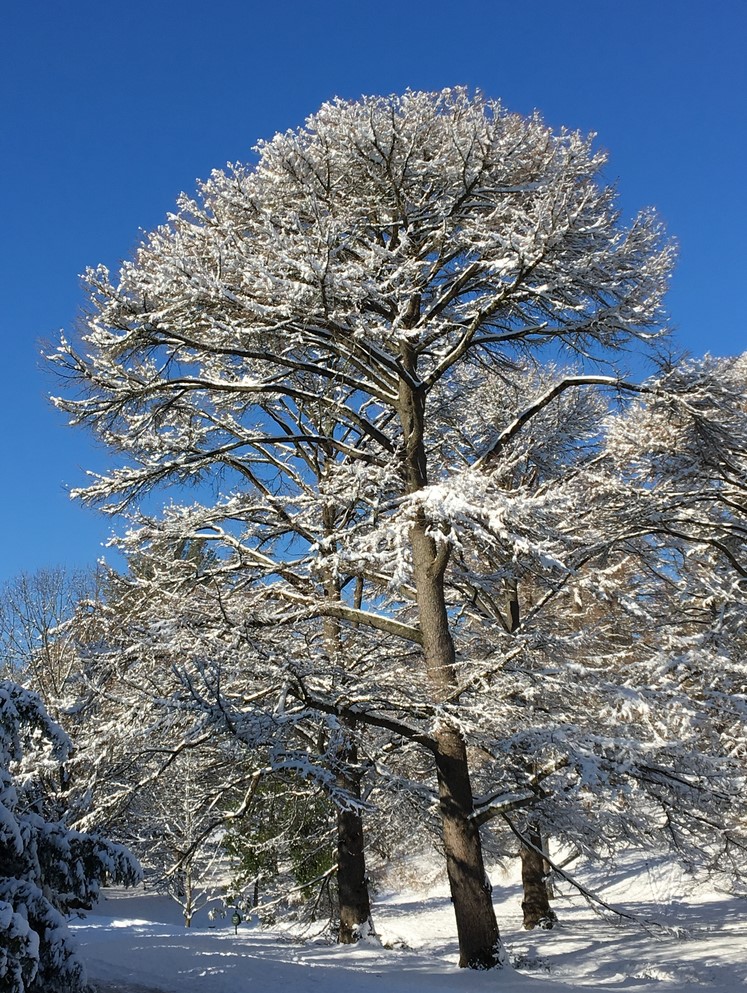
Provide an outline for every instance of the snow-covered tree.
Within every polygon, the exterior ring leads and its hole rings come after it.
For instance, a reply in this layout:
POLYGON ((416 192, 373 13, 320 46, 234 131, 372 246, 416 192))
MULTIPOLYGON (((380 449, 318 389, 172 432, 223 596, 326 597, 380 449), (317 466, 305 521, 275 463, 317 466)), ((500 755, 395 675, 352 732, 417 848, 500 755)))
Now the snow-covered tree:
MULTIPOLYGON (((90 310, 80 348, 63 340, 56 359, 72 383, 60 406, 124 457, 122 466, 94 480, 84 495, 116 511, 136 507, 141 496, 160 483, 213 479, 220 495, 199 505, 169 507, 161 521, 145 522, 133 545, 160 534, 211 539, 217 551, 216 579, 234 573, 233 586, 253 589, 265 623, 310 627, 309 654, 286 672, 298 700, 350 728, 378 727, 420 744, 433 758, 462 965, 489 968, 500 960, 498 930, 486 881, 462 710, 463 691, 485 662, 461 645, 460 604, 447 580, 458 549, 478 534, 503 533, 500 469, 511 440, 546 410, 549 399, 520 407, 498 434, 495 429, 523 356, 546 353, 609 361, 617 347, 656 334, 672 254, 652 213, 621 223, 614 190, 599 181, 604 158, 586 137, 507 112, 499 105, 457 89, 327 104, 301 128, 260 145, 258 165, 215 172, 140 248, 115 281, 103 267, 88 272, 90 310), (325 620, 338 622, 342 639, 363 629, 383 644, 378 667, 370 651, 364 666, 323 629, 325 620), (467 415, 455 431, 448 409, 460 399, 467 415), (492 387, 495 407, 477 407, 485 383, 492 387), (442 458, 446 430, 453 447, 449 461, 442 458)), ((617 374, 588 376, 576 371, 554 386, 555 394, 617 385, 617 374)), ((510 524, 521 529, 518 501, 510 524)))
POLYGON ((298 776, 289 775, 265 780, 257 793, 257 802, 248 815, 231 825, 224 838, 224 849, 230 858, 231 874, 227 903, 241 906, 246 915, 255 914, 262 920, 273 920, 282 913, 292 911, 310 920, 332 916, 335 920, 334 870, 337 858, 335 820, 332 809, 322 789, 313 790, 298 776))
POLYGON ((5 583, 0 590, 0 656, 5 676, 17 681, 38 693, 42 698, 48 711, 58 720, 62 712, 75 707, 78 657, 74 640, 82 634, 82 616, 73 629, 65 627, 85 601, 96 597, 97 573, 82 570, 72 571, 57 567, 40 570, 33 574, 23 573, 5 583))
MULTIPOLYGON (((80 681, 87 699, 86 718, 75 760, 79 789, 85 789, 86 806, 80 815, 81 826, 101 826, 131 847, 142 861, 148 877, 181 902, 188 922, 195 910, 195 898, 206 898, 211 871, 221 862, 220 838, 229 830, 237 837, 251 835, 250 822, 263 819, 263 796, 305 794, 298 784, 305 777, 310 782, 306 790, 318 805, 320 793, 331 798, 330 813, 339 807, 338 819, 361 817, 359 807, 348 791, 349 758, 341 757, 339 720, 302 709, 284 711, 283 699, 284 667, 281 659, 290 638, 286 632, 251 637, 253 601, 200 575, 211 556, 175 554, 169 543, 137 556, 131 576, 111 575, 105 583, 107 596, 98 603, 95 622, 86 614, 84 627, 94 640, 78 639, 80 681), (199 575, 186 585, 181 570, 191 576, 196 568, 199 575)), ((292 861, 302 877, 298 837, 288 841, 286 831, 276 844, 284 862, 292 861)), ((340 899, 340 930, 345 926, 345 898, 340 899)), ((328 893, 338 891, 322 878, 328 893)), ((307 875, 301 889, 310 887, 307 875)))
POLYGON ((169 894, 181 907, 186 927, 190 927, 195 913, 211 899, 219 895, 222 883, 221 873, 225 868, 221 843, 222 827, 221 810, 229 805, 229 797, 219 807, 216 774, 221 764, 199 750, 185 750, 178 754, 149 781, 132 784, 130 802, 121 821, 130 845, 144 866, 147 880, 161 891, 169 894))
MULTIPOLYGON (((744 546, 747 418, 744 405, 744 360, 684 362, 645 383, 631 408, 601 421, 584 459, 569 460, 570 472, 546 478, 538 490, 554 509, 542 527, 545 551, 554 549, 554 562, 533 563, 520 553, 502 558, 512 560, 511 636, 498 635, 495 666, 482 674, 485 697, 506 701, 491 729, 483 717, 470 737, 498 753, 499 761, 491 770, 493 794, 478 818, 502 817, 526 841, 538 826, 590 856, 627 845, 668 846, 673 855, 690 864, 715 864, 740 877, 738 858, 746 843, 741 798, 744 792, 745 670, 738 642, 744 608, 744 546), (553 514, 562 512, 562 526, 551 543, 553 514)), ((535 868, 542 875, 541 845, 534 842, 535 868)), ((531 526, 531 513, 524 513, 524 527, 531 526)))
POLYGON ((55 803, 48 803, 38 771, 61 765, 70 750, 70 740, 48 717, 38 696, 6 680, 0 684, 0 923, 0 984, 6 993, 79 993, 85 985, 84 970, 65 923, 68 912, 91 907, 103 882, 135 883, 140 871, 127 851, 97 835, 70 830, 55 803))

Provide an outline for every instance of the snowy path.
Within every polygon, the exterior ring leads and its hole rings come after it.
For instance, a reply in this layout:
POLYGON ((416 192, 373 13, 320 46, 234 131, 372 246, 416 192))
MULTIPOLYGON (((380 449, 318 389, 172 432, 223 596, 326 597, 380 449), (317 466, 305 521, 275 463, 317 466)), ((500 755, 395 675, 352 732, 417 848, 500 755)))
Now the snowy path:
MULTIPOLYGON (((180 924, 178 907, 155 895, 116 893, 98 908, 99 915, 74 923, 91 979, 103 993, 253 993, 270 988, 294 993, 493 993, 555 993, 609 991, 632 993, 680 993, 686 987, 721 993, 745 993, 747 986, 747 899, 721 893, 710 886, 684 878, 667 864, 639 861, 619 870, 604 896, 646 918, 656 918, 670 930, 654 932, 599 920, 579 897, 564 896, 555 904, 562 923, 553 932, 525 932, 522 928, 516 881, 494 879, 497 911, 507 949, 517 969, 504 972, 497 983, 495 974, 477 974, 457 968, 452 907, 442 890, 426 894, 405 893, 376 900, 376 923, 385 946, 366 942, 353 948, 330 945, 320 939, 300 943, 281 931, 260 931, 242 925, 237 936, 224 924, 186 929, 180 924)), ((598 876, 593 885, 605 884, 598 876)))
POLYGON ((97 993, 163 993, 163 991, 158 990, 154 987, 149 987, 126 985, 118 983, 96 983, 96 989, 97 993))

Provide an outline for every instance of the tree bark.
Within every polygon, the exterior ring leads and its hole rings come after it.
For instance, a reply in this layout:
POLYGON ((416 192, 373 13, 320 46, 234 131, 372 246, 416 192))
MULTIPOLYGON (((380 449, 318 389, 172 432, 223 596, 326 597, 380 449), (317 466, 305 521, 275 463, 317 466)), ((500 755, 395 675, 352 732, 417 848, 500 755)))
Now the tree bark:
MULTIPOLYGON (((485 872, 479 829, 473 818, 474 804, 465 742, 455 726, 443 717, 434 729, 436 767, 447 871, 455 914, 460 953, 459 966, 488 970, 501 964, 500 936, 492 903, 491 888, 485 872)), ((413 578, 416 591, 426 674, 437 704, 448 699, 456 688, 455 650, 447 613, 443 579, 448 560, 448 545, 437 543, 422 512, 418 512, 410 532, 413 561, 413 578)), ((424 443, 425 396, 401 378, 399 412, 405 440, 403 459, 404 482, 408 493, 414 493, 427 485, 426 458, 424 443)), ((415 356, 403 348, 402 360, 411 380, 415 379, 415 356)))
MULTIPOLYGON (((465 742, 457 729, 443 719, 434 730, 436 745, 435 757, 443 831, 443 841, 452 901, 454 906, 462 967, 488 969, 500 965, 500 937, 492 903, 491 888, 485 872, 479 829, 473 818, 474 804, 465 742)), ((423 520, 414 526, 411 535, 415 577, 427 675, 439 702, 447 698, 456 686, 454 671, 454 647, 449 628, 443 590, 444 555, 437 550, 435 541, 427 534, 423 520)))
POLYGON ((188 866, 185 872, 184 905, 184 911, 185 927, 190 929, 194 910, 193 894, 194 895, 191 867, 188 866))
MULTIPOLYGON (((523 891, 522 907, 524 928, 530 930, 537 926, 550 930, 558 918, 549 903, 550 892, 547 881, 548 866, 543 854, 545 850, 542 834, 537 824, 532 824, 527 829, 526 836, 529 844, 522 844, 520 850, 523 891)), ((506 614, 509 631, 513 633, 519 628, 521 621, 521 613, 518 586, 515 576, 505 580, 506 604, 506 614)))
POLYGON ((520 851, 522 867, 523 898, 522 903, 524 929, 530 930, 538 926, 545 929, 551 929, 557 920, 557 916, 550 906, 546 877, 546 864, 543 854, 542 834, 536 825, 528 828, 526 835, 529 844, 522 844, 520 851))
MULTIPOLYGON (((357 942, 364 934, 373 932, 365 860, 364 834, 362 818, 358 810, 346 808, 337 808, 337 843, 338 863, 337 874, 340 922, 338 937, 339 943, 350 944, 357 942)), ((344 767, 338 778, 338 784, 356 799, 360 799, 360 775, 353 771, 357 761, 357 751, 353 743, 348 743, 344 757, 344 767)))
MULTIPOLYGON (((363 823, 360 810, 354 807, 343 808, 338 806, 336 816, 337 852, 337 883, 339 907, 338 943, 352 944, 365 934, 373 933, 373 927, 366 869, 363 823)), ((361 796, 361 773, 357 770, 358 756, 356 745, 349 735, 350 726, 341 721, 344 738, 335 757, 337 785, 357 801, 361 796)), ((324 619, 325 642, 330 656, 340 658, 342 653, 342 637, 339 621, 331 616, 324 619)), ((335 579, 327 577, 325 581, 326 596, 340 601, 340 589, 335 579)), ((332 511, 326 508, 324 512, 325 531, 329 536, 335 532, 332 511)))

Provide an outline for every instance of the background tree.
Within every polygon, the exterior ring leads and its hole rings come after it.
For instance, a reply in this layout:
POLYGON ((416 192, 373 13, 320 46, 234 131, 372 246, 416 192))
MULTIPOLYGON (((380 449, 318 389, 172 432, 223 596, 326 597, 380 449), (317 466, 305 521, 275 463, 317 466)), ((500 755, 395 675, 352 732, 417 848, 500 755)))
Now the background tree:
POLYGON ((191 927, 194 914, 211 900, 221 897, 221 871, 225 868, 221 840, 223 830, 222 809, 229 806, 229 797, 221 804, 217 795, 215 777, 223 763, 205 748, 196 750, 188 749, 176 754, 171 762, 148 781, 132 785, 132 798, 119 822, 141 860, 154 887, 168 894, 181 906, 186 927, 191 927))
MULTIPOLYGON (((285 626, 274 632, 252 615, 257 604, 240 592, 216 586, 205 566, 216 565, 208 554, 195 557, 175 552, 171 541, 162 538, 135 558, 130 576, 109 576, 106 596, 99 604, 92 643, 79 642, 81 682, 87 694, 87 721, 75 762, 81 784, 85 784, 89 804, 80 823, 104 826, 136 851, 151 878, 180 901, 189 922, 198 902, 209 896, 209 870, 222 860, 220 839, 228 830, 234 838, 250 838, 255 819, 269 826, 263 798, 298 797, 295 804, 286 803, 289 822, 295 819, 299 808, 327 795, 346 812, 360 817, 360 807, 348 789, 349 758, 341 757, 340 741, 347 742, 338 719, 284 706, 286 671, 281 659, 292 649, 285 626), (299 786, 304 776, 311 781, 306 788, 299 786)), ((308 875, 307 867, 318 860, 312 851, 329 848, 326 820, 321 841, 309 835, 304 855, 301 828, 278 832, 276 863, 294 867, 273 890, 278 903, 287 902, 282 886, 300 892, 309 890, 316 875, 328 895, 338 895, 327 879, 337 864, 334 859, 323 873, 308 875)), ((345 900, 338 898, 337 914, 343 927, 345 900)))
POLYGON ((24 573, 5 583, 0 591, 0 656, 6 676, 20 682, 40 694, 48 710, 58 719, 62 711, 75 709, 78 656, 74 639, 82 634, 82 615, 78 619, 74 634, 67 624, 86 602, 96 598, 99 579, 95 571, 72 571, 57 567, 40 570, 32 575, 24 573))
POLYGON ((293 776, 277 777, 264 781, 258 792, 258 803, 248 816, 236 821, 225 835, 224 847, 230 858, 232 877, 227 902, 240 904, 246 915, 255 914, 262 920, 274 921, 281 910, 290 908, 307 919, 314 920, 326 916, 339 917, 332 888, 337 858, 336 833, 331 807, 323 791, 310 789, 304 780, 293 776))
POLYGON ((733 856, 745 847, 741 802, 744 768, 738 758, 744 738, 744 666, 731 638, 740 627, 745 456, 744 360, 707 360, 702 363, 681 363, 646 383, 633 407, 605 420, 585 458, 556 480, 556 508, 575 508, 550 547, 554 558, 545 564, 512 555, 513 596, 529 606, 512 632, 513 647, 500 653, 495 673, 484 672, 486 695, 504 694, 517 708, 513 727, 495 728, 494 741, 508 743, 509 761, 501 757, 507 801, 503 807, 498 788, 480 818, 506 814, 520 838, 530 839, 533 821, 589 856, 626 845, 662 846, 688 865, 720 865, 738 878, 733 856), (708 588, 702 566, 707 559, 728 582, 708 588), (720 630, 719 664, 710 667, 704 659, 713 658, 714 622, 720 630), (512 658, 511 672, 502 692, 500 671, 504 658, 512 658))

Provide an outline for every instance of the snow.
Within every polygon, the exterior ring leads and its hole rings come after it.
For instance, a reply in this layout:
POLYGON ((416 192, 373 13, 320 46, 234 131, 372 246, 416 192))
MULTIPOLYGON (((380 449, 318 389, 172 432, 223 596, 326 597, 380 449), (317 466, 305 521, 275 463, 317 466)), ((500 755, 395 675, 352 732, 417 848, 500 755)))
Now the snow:
POLYGON ((381 944, 369 940, 353 947, 335 946, 317 934, 302 939, 283 926, 270 931, 242 923, 237 936, 228 920, 210 921, 205 911, 199 913, 191 930, 184 929, 177 904, 148 891, 109 890, 92 915, 72 923, 91 979, 102 993, 248 993, 279 988, 294 993, 465 993, 499 989, 504 993, 563 993, 570 990, 666 993, 693 986, 722 993, 743 993, 747 985, 747 898, 723 892, 711 881, 691 878, 665 860, 630 856, 616 865, 614 873, 585 872, 584 882, 644 920, 658 923, 644 928, 602 919, 578 896, 563 888, 554 904, 561 922, 554 930, 525 932, 521 927, 520 890, 514 866, 510 875, 494 874, 494 896, 504 941, 515 968, 497 973, 479 973, 458 969, 453 914, 445 887, 378 895, 373 909, 381 944))

